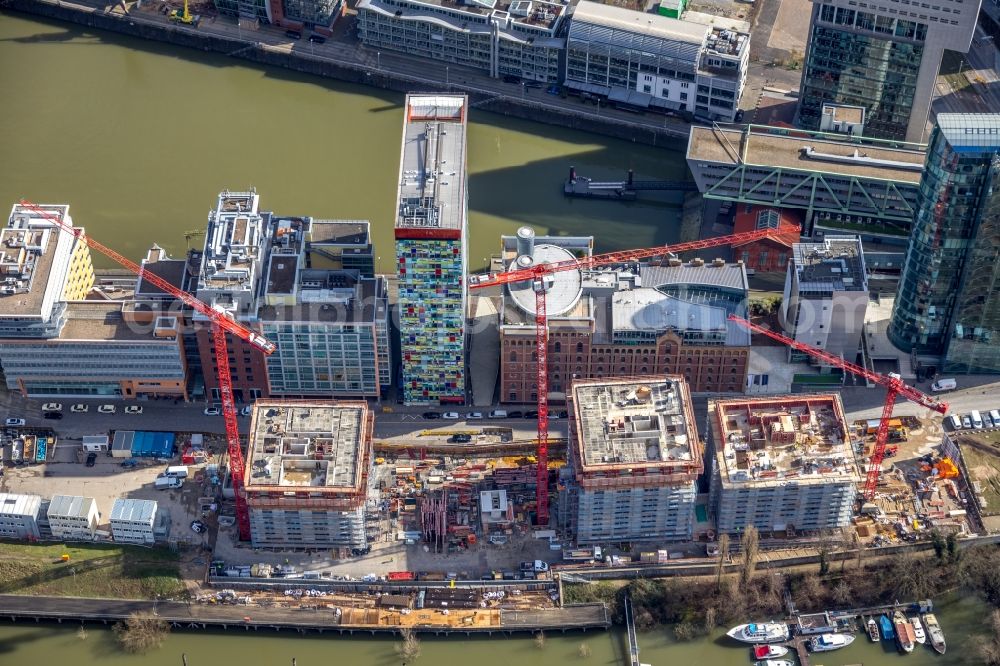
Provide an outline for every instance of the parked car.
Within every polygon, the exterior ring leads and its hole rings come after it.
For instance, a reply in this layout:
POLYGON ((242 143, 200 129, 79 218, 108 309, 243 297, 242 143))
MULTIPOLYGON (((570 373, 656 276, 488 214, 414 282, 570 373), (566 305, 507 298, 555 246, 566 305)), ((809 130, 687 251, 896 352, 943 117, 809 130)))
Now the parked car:
POLYGON ((74 404, 71 408, 71 413, 87 413, 89 410, 89 406, 83 403, 74 404))
POLYGON ((524 412, 524 418, 527 419, 536 419, 538 418, 538 414, 537 410, 528 410, 524 412))
POLYGON ((143 413, 143 407, 139 405, 130 405, 125 407, 124 412, 128 414, 138 415, 143 413))
POLYGON ((507 418, 514 419, 523 418, 523 411, 519 410, 514 410, 512 411, 508 411, 507 418))
POLYGON ((481 412, 471 412, 466 415, 466 420, 480 420, 484 417, 481 412))
POLYGON ((441 418, 441 413, 433 411, 423 412, 422 417, 425 419, 432 420, 441 418))
POLYGON ((49 420, 59 420, 63 418, 63 413, 56 411, 49 412, 43 412, 43 418, 49 420))
POLYGON ((471 442, 472 438, 469 434, 455 434, 448 438, 448 443, 467 443, 471 442))
POLYGON ((326 40, 326 37, 316 34, 312 34, 314 35, 310 35, 309 40, 310 42, 318 44, 324 44, 326 40))
POLYGON ((559 418, 563 419, 567 419, 569 416, 567 411, 563 410, 559 411, 559 418))
POLYGON ((116 406, 111 404, 105 404, 98 407, 98 412, 102 414, 116 414, 116 406))
POLYGON ((88 454, 86 461, 86 467, 92 467, 96 465, 97 454, 93 452, 88 454))
POLYGON ((251 416, 253 409, 253 405, 248 405, 241 408, 239 412, 239 416, 246 417, 251 416))
POLYGON ((203 410, 203 414, 207 416, 217 416, 221 414, 220 408, 216 406, 207 407, 203 410))
POLYGON ((138 466, 138 459, 130 458, 125 460, 121 463, 121 467, 128 469, 130 468, 134 468, 138 466))
POLYGON ((301 39, 301 33, 297 31, 293 30, 287 30, 285 34, 288 38, 292 39, 297 40, 301 39))
POLYGON ((962 415, 962 422, 963 428, 969 429, 972 428, 972 423, 970 418, 968 415, 964 415, 963 417, 962 415))
POLYGON ((42 405, 41 411, 46 412, 61 412, 64 406, 60 403, 46 403, 42 405))
POLYGON ((449 420, 459 420, 461 417, 458 412, 445 412, 442 418, 449 420))
POLYGON ((5 421, 5 425, 8 427, 19 427, 25 425, 25 419, 21 418, 7 418, 5 421))

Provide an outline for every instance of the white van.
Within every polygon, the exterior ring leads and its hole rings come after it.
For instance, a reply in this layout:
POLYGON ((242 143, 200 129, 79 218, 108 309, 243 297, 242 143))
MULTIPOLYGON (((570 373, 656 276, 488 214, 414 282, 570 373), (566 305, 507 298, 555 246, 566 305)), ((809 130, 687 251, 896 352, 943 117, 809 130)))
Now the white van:
POLYGON ((951 426, 952 430, 962 430, 962 422, 960 417, 955 414, 949 415, 949 422, 951 426))
POLYGON ((990 410, 989 415, 993 422, 993 427, 1000 427, 1000 410, 990 410))
POLYGON ((504 419, 508 418, 506 410, 493 410, 488 413, 488 418, 493 419, 504 419))
POLYGON ((164 476, 171 478, 175 478, 182 479, 188 476, 188 466, 168 466, 165 471, 164 476))
POLYGON ((970 412, 970 420, 971 418, 973 428, 978 429, 983 429, 983 422, 980 414, 978 410, 974 410, 970 412))

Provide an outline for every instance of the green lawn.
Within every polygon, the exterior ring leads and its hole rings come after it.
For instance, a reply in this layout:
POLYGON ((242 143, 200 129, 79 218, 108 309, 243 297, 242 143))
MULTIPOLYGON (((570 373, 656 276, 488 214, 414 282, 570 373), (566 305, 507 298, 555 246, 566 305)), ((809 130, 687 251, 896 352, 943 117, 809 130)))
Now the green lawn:
POLYGON ((990 455, 971 446, 964 446, 962 450, 962 456, 969 471, 979 485, 986 503, 983 514, 990 515, 1000 514, 1000 458, 990 455), (992 471, 984 474, 984 468, 992 471))
POLYGON ((108 544, 81 545, 45 544, 36 545, 20 543, 0 542, 0 593, 115 598, 175 598, 185 595, 185 588, 179 577, 179 569, 177 555, 166 550, 108 544), (62 554, 69 554, 69 561, 62 562, 62 554))

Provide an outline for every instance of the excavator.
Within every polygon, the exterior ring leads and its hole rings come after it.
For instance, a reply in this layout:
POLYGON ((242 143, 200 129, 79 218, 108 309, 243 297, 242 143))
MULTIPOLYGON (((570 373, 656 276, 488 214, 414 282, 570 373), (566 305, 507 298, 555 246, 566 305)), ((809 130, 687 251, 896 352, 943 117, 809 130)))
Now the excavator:
POLYGON ((196 26, 200 19, 200 15, 192 15, 189 10, 188 0, 184 0, 183 10, 173 10, 169 16, 171 21, 189 25, 196 26))

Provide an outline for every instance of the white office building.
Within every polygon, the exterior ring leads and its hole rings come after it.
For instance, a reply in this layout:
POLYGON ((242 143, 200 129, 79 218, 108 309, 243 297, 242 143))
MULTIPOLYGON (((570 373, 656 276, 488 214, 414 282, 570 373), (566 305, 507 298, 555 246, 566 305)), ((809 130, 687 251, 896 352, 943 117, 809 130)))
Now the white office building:
POLYGON ((94 538, 100 519, 100 515, 95 498, 90 497, 59 495, 54 495, 47 508, 47 518, 52 535, 57 539, 76 540, 90 540, 94 538))
POLYGON ((158 506, 157 501, 136 499, 119 498, 115 500, 110 517, 111 530, 114 541, 121 543, 128 543, 146 545, 152 545, 154 541, 154 527, 158 506))
POLYGON ((28 495, 0 493, 0 538, 37 540, 39 536, 39 529, 38 524, 42 498, 36 495, 28 495))

